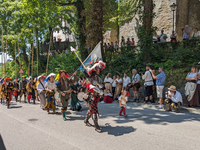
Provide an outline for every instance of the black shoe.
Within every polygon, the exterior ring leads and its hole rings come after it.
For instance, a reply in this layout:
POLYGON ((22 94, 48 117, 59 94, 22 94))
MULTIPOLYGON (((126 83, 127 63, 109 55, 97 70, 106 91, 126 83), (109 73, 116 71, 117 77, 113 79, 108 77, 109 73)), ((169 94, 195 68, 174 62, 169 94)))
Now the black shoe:
POLYGON ((136 99, 134 99, 133 102, 136 102, 136 99))

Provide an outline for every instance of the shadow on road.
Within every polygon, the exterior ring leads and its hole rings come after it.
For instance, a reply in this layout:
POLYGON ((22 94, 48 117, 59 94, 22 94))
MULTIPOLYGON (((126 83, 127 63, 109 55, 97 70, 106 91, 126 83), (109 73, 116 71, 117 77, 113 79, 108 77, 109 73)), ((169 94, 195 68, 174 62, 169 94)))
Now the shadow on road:
POLYGON ((128 134, 132 132, 134 132, 137 130, 131 126, 117 126, 113 127, 108 124, 105 125, 107 126, 102 127, 102 132, 108 132, 109 135, 120 136, 125 135, 123 134, 128 134))
POLYGON ((6 150, 6 148, 3 141, 1 134, 0 135, 0 150, 6 150))
POLYGON ((23 107, 21 106, 10 106, 10 109, 21 108, 23 107))

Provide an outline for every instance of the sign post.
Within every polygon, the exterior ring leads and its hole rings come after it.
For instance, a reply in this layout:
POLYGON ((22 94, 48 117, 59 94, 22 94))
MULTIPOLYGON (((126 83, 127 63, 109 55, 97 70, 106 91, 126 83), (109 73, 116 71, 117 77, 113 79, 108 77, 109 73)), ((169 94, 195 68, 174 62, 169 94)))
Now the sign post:
POLYGON ((24 73, 22 69, 21 68, 19 72, 20 76, 21 77, 23 73, 24 73))

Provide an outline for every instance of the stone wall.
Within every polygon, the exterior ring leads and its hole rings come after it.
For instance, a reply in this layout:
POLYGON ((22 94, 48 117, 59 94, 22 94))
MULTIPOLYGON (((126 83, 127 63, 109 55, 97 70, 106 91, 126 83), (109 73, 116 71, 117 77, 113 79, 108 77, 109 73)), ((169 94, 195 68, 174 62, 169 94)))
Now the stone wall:
MULTIPOLYGON (((157 27, 158 28, 158 32, 156 33, 160 34, 160 30, 164 28, 165 32, 168 36, 168 41, 170 40, 169 35, 170 37, 173 27, 173 14, 171 10, 170 5, 171 5, 177 1, 175 0, 155 0, 154 2, 156 6, 155 5, 154 11, 156 15, 156 16, 153 21, 153 26, 157 27)), ((121 40, 121 36, 125 36, 125 40, 127 40, 127 38, 134 38, 137 44, 138 40, 138 38, 137 33, 138 29, 141 24, 139 21, 139 16, 137 15, 132 19, 130 20, 125 22, 124 25, 120 26, 119 32, 120 42, 121 40)), ((104 35, 104 42, 109 43, 112 41, 114 42, 113 38, 112 38, 109 36, 113 34, 111 33, 116 31, 107 31, 104 35)))

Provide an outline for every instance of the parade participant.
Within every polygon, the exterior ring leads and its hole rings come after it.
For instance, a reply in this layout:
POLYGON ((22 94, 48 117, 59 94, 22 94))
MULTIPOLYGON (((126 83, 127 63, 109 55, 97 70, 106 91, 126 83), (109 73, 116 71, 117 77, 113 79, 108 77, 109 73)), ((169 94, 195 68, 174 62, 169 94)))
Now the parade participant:
POLYGON ((119 115, 122 116, 123 116, 122 113, 123 111, 124 117, 128 117, 127 116, 125 112, 125 110, 127 106, 126 105, 127 100, 128 102, 128 98, 129 94, 128 91, 124 90, 122 94, 119 98, 119 104, 121 108, 119 115))
POLYGON ((171 107, 174 108, 179 109, 177 110, 179 113, 180 109, 180 106, 183 101, 182 100, 182 96, 180 92, 176 91, 176 87, 172 85, 171 84, 170 88, 167 89, 170 90, 166 93, 166 97, 167 99, 165 101, 168 107, 167 111, 171 111, 171 107))
POLYGON ((3 91, 6 98, 7 107, 8 109, 10 105, 10 101, 12 100, 12 95, 14 90, 14 86, 12 82, 11 83, 11 78, 7 77, 5 80, 4 84, 2 86, 2 91, 3 91))
POLYGON ((120 95, 122 88, 122 80, 119 75, 117 75, 117 79, 115 80, 116 84, 117 85, 115 89, 114 100, 120 95))
POLYGON ((48 82, 46 82, 45 87, 46 92, 47 92, 46 94, 47 98, 46 99, 47 103, 46 103, 45 107, 47 110, 48 115, 49 113, 49 109, 53 109, 53 113, 58 113, 54 110, 56 110, 55 97, 54 98, 56 91, 56 85, 54 79, 56 75, 53 73, 51 73, 47 78, 48 82))
POLYGON ((1 78, 0 81, 0 94, 1 104, 5 102, 4 101, 5 96, 2 90, 2 86, 3 84, 4 78, 1 78))
POLYGON ((113 81, 111 77, 111 73, 108 73, 109 74, 105 77, 104 81, 105 85, 104 95, 105 93, 106 95, 108 90, 112 91, 112 83, 113 81))
POLYGON ((26 88, 28 93, 28 97, 27 97, 29 104, 30 102, 31 97, 33 100, 33 104, 35 104, 35 100, 36 98, 35 94, 36 84, 34 81, 34 78, 30 77, 29 78, 29 84, 28 82, 26 88))
POLYGON ((19 82, 18 78, 16 78, 13 83, 14 84, 15 92, 14 90, 13 94, 15 97, 16 103, 18 100, 18 96, 20 95, 19 88, 19 82))
POLYGON ((22 80, 19 82, 20 96, 20 100, 19 100, 21 103, 21 99, 24 93, 24 101, 26 104, 26 92, 27 92, 26 88, 27 82, 25 76, 22 76, 22 80))
POLYGON ((69 94, 73 91, 71 90, 70 89, 69 84, 73 82, 72 81, 76 78, 76 71, 74 74, 74 78, 70 78, 66 77, 67 73, 65 70, 61 70, 59 71, 60 77, 60 79, 58 81, 57 90, 60 95, 61 102, 62 108, 61 107, 61 112, 63 116, 63 120, 66 121, 65 111, 66 113, 68 105, 69 94))
POLYGON ((73 91, 71 93, 71 102, 70 109, 74 111, 79 111, 82 107, 78 100, 77 96, 79 84, 76 83, 76 80, 73 84, 72 83, 70 87, 73 91))
POLYGON ((46 101, 45 96, 46 93, 45 88, 46 81, 44 81, 46 77, 47 76, 42 75, 38 77, 39 81, 38 85, 37 83, 37 88, 39 95, 40 101, 40 105, 41 109, 45 110, 46 101))
POLYGON ((98 124, 98 116, 99 114, 97 105, 100 99, 100 95, 101 97, 103 94, 103 90, 99 90, 103 88, 102 81, 101 81, 99 76, 98 76, 103 69, 104 69, 106 64, 104 62, 100 61, 99 62, 95 64, 90 68, 85 69, 84 72, 87 78, 86 81, 87 94, 85 94, 83 98, 88 102, 89 102, 90 106, 89 110, 87 111, 87 115, 84 121, 85 124, 90 127, 91 125, 89 122, 90 117, 92 117, 95 126, 95 130, 100 133, 101 131, 101 130, 98 124))

